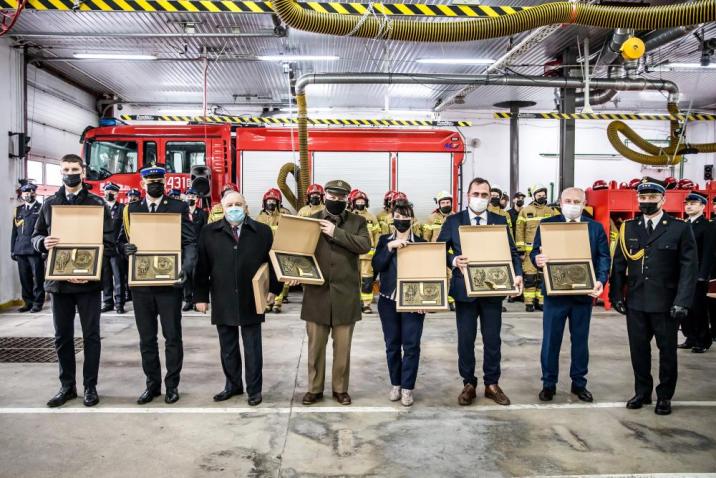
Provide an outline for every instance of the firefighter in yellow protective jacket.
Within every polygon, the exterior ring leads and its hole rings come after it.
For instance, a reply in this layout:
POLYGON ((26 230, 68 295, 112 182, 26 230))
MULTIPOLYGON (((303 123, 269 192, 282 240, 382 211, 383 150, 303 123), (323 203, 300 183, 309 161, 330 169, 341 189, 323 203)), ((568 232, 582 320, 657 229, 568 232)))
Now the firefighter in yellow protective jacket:
POLYGON ((559 214, 547 205, 547 188, 542 185, 534 185, 531 191, 532 203, 522 209, 518 216, 516 228, 516 245, 519 251, 524 253, 523 265, 524 287, 524 299, 526 311, 542 310, 544 299, 541 292, 542 276, 530 259, 533 241, 541 220, 559 214))
POLYGON ((505 217, 508 227, 508 231, 512 234, 513 227, 512 220, 510 214, 506 210, 502 208, 501 202, 503 194, 502 188, 494 184, 491 188, 491 198, 487 210, 491 212, 499 215, 505 217))
POLYGON ((381 234, 388 234, 390 231, 390 226, 392 219, 393 196, 397 192, 390 189, 384 196, 383 204, 383 208, 377 216, 378 222, 381 228, 381 234))
POLYGON ((371 249, 368 253, 360 255, 361 277, 361 292, 362 312, 368 314, 372 313, 371 304, 374 298, 373 291, 373 285, 375 278, 372 266, 372 260, 378 240, 381 234, 381 226, 378 222, 377 218, 368 210, 369 206, 369 200, 367 195, 362 191, 355 189, 350 194, 348 199, 351 212, 366 219, 367 227, 371 241, 371 249))
MULTIPOLYGON (((441 191, 434 197, 437 207, 421 227, 423 239, 428 242, 436 242, 445 221, 449 216, 453 214, 453 196, 447 191, 441 191)), ((450 310, 455 311, 454 300, 452 296, 448 296, 448 301, 450 310)), ((448 267, 448 282, 451 278, 451 271, 448 267)))
POLYGON ((306 204, 298 211, 297 215, 301 217, 309 217, 325 209, 324 200, 325 193, 323 187, 319 184, 312 184, 307 188, 306 199, 306 204))
MULTIPOLYGON (((208 215, 207 223, 212 223, 217 221, 223 219, 224 215, 224 210, 220 201, 212 207, 208 215)), ((223 186, 221 192, 220 197, 223 198, 226 193, 230 191, 238 192, 238 188, 233 183, 228 183, 223 186)))
MULTIPOLYGON (((282 206, 282 196, 280 191, 275 188, 270 188, 264 195, 262 201, 262 210, 255 219, 259 222, 265 224, 271 227, 273 234, 277 230, 281 214, 290 214, 290 211, 282 206)), ((290 288, 285 284, 282 291, 274 300, 273 304, 267 304, 266 312, 280 313, 283 303, 287 296, 290 288)))

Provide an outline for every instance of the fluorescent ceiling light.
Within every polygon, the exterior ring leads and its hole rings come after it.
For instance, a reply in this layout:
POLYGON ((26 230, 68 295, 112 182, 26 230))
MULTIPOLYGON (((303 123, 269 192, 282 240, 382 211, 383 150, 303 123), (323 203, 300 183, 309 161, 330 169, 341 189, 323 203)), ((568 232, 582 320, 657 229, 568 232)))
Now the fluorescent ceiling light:
POLYGON ((488 65, 492 64, 496 61, 491 59, 471 58, 425 58, 423 59, 418 59, 416 63, 431 64, 441 64, 464 65, 488 65))
POLYGON ((698 63, 671 63, 664 65, 672 69, 712 69, 716 68, 716 64, 711 64, 707 66, 703 66, 698 63))
POLYGON ((339 56, 325 55, 267 55, 263 56, 257 56, 256 58, 261 61, 293 62, 304 61, 332 61, 339 60, 339 56))
POLYGON ((79 59, 88 59, 111 60, 155 60, 158 58, 156 56, 148 54, 132 54, 110 53, 75 53, 72 57, 79 59))

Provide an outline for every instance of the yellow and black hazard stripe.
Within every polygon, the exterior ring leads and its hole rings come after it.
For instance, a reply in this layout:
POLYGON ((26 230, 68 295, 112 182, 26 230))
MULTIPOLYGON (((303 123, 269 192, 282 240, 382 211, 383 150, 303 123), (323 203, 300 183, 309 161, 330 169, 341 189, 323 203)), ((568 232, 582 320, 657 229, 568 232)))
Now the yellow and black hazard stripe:
MULTIPOLYGON (((222 0, 81 0, 76 3, 72 0, 29 0, 26 9, 41 11, 95 11, 118 12, 185 12, 208 13, 224 12, 264 14, 274 12, 271 2, 222 0)), ((390 16, 414 16, 480 18, 497 17, 513 14, 529 8, 525 7, 466 5, 387 4, 375 3, 372 8, 378 14, 390 16)), ((362 15, 370 9, 370 3, 313 2, 302 2, 298 4, 305 10, 345 15, 362 15)), ((18 0, 0 0, 0 8, 13 9, 17 8, 18 0)))
MULTIPOLYGON (((232 124, 241 125, 277 125, 298 124, 297 118, 288 117, 284 118, 278 117, 221 116, 193 116, 171 115, 121 115, 120 119, 127 121, 169 121, 174 122, 197 123, 232 124)), ((362 126, 379 127, 383 126, 416 127, 445 127, 449 126, 466 127, 473 126, 471 121, 448 121, 414 120, 372 119, 331 119, 309 118, 307 121, 309 125, 342 126, 362 126)))
MULTIPOLYGON (((703 113, 694 113, 686 115, 682 114, 677 115, 661 114, 641 114, 619 113, 570 113, 541 112, 537 113, 518 113, 519 119, 545 119, 560 120, 564 119, 587 120, 653 120, 664 121, 716 121, 716 115, 703 113)), ((497 119, 507 119, 511 118, 512 114, 508 112, 496 112, 493 116, 497 119)))

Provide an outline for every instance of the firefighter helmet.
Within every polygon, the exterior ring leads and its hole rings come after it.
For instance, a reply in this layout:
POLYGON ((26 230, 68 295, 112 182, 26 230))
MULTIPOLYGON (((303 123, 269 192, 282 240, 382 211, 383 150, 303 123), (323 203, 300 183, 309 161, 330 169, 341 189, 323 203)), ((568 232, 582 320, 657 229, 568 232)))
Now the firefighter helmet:
POLYGON ((604 180, 598 180, 594 182, 592 186, 592 190, 601 190, 608 189, 608 183, 604 180))
POLYGON ((349 202, 352 208, 355 208, 355 203, 358 199, 362 199, 364 200, 366 204, 366 208, 369 207, 369 201, 368 197, 366 193, 360 190, 356 189, 354 189, 349 196, 349 202))
POLYGON ((695 188, 695 185, 692 180, 688 179, 682 179, 678 181, 677 185, 677 189, 686 190, 691 190, 695 188))
POLYGON ((542 184, 534 184, 530 189, 530 197, 534 197, 538 192, 543 191, 547 194, 547 187, 542 184))
POLYGON ((314 183, 310 185, 307 189, 307 191, 306 195, 309 196, 313 194, 320 194, 322 200, 325 194, 323 186, 314 183))
POLYGON ((663 180, 665 188, 666 189, 675 189, 677 186, 677 182, 676 178, 672 177, 668 177, 663 180))
POLYGON ((222 199, 224 195, 229 191, 239 192, 238 191, 238 189, 236 185, 232 183, 227 183, 222 187, 221 192, 222 199))
POLYGON ((281 191, 275 188, 270 188, 272 189, 267 190, 263 197, 262 201, 265 204, 267 200, 271 199, 276 200, 279 205, 282 203, 282 196, 281 191))
POLYGON ((385 193, 383 202, 384 208, 388 209, 391 205, 393 196, 395 192, 396 191, 390 190, 385 193))
POLYGON ((453 200, 453 198, 452 194, 447 191, 443 190, 443 191, 438 192, 434 198, 434 199, 437 205, 438 204, 443 200, 453 200))
POLYGON ((629 188, 632 189, 636 189, 636 187, 640 184, 641 180, 642 179, 636 178, 635 178, 630 181, 629 182, 629 188))
POLYGON ((399 191, 395 191, 392 198, 392 204, 395 204, 396 201, 402 200, 407 202, 408 200, 407 195, 404 193, 399 191))
POLYGON ((619 189, 630 189, 629 183, 625 182, 621 182, 619 185, 619 189))

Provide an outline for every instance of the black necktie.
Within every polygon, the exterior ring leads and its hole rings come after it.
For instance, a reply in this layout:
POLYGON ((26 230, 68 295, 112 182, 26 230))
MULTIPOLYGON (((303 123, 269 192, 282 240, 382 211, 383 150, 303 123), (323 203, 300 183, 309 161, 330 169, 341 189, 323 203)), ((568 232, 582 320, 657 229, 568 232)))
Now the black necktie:
POLYGON ((75 203, 76 195, 74 194, 68 194, 67 196, 67 200, 70 205, 76 204, 75 203))
POLYGON ((150 211, 151 213, 155 213, 156 211, 156 205, 155 203, 151 203, 150 206, 150 211))
POLYGON ((476 225, 480 225, 481 221, 481 217, 480 216, 476 216, 475 219, 475 223, 476 225))
POLYGON ((239 242, 239 226, 232 226, 232 230, 234 238, 237 243, 239 242))
POLYGON ((650 236, 654 231, 653 223, 651 219, 649 219, 647 223, 647 231, 650 236))

